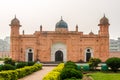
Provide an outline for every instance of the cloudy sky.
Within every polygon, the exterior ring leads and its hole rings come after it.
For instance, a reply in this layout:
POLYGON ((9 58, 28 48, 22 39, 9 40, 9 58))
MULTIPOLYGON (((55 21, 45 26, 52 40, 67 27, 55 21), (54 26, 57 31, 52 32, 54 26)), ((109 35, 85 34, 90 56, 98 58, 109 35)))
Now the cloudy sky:
POLYGON ((109 20, 110 24, 109 30, 110 32, 110 38, 113 39, 118 39, 116 38, 120 37, 120 0, 0 0, 0 38, 5 38, 5 36, 9 36, 10 34, 10 28, 9 24, 14 17, 16 13, 17 18, 19 19, 22 26, 20 29, 20 33, 22 33, 23 30, 25 30, 25 34, 32 34, 36 31, 39 31, 39 26, 42 25, 44 31, 54 31, 55 29, 55 24, 60 20, 61 16, 63 17, 64 21, 66 21, 69 27, 70 32, 75 30, 76 23, 79 27, 79 31, 83 31, 86 35, 87 34, 91 31, 95 33, 96 35, 98 32, 99 28, 97 25, 99 24, 99 20, 102 18, 104 13, 109 20))

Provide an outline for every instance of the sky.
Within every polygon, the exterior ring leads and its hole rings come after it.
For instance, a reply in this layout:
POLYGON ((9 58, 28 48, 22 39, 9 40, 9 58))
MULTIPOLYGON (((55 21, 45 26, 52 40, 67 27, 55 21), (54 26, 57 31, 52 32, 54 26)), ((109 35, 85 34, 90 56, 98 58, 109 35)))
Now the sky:
POLYGON ((16 14, 16 16, 19 20, 22 27, 20 27, 20 34, 22 34, 23 29, 25 32, 25 34, 32 34, 36 31, 39 31, 40 29, 40 25, 44 26, 43 27, 43 31, 54 31, 56 23, 61 19, 61 15, 62 16, 64 21, 67 22, 69 30, 69 31, 73 31, 75 30, 75 26, 78 25, 80 31, 84 32, 84 34, 87 34, 91 32, 91 31, 96 34, 98 34, 99 26, 98 27, 99 21, 103 16, 105 13, 105 15, 109 20, 110 25, 109 28, 110 38, 113 39, 118 39, 116 38, 120 37, 120 0, 0 0, 0 39, 4 39, 6 36, 10 36, 10 33, 11 29, 9 25, 14 17, 16 14))

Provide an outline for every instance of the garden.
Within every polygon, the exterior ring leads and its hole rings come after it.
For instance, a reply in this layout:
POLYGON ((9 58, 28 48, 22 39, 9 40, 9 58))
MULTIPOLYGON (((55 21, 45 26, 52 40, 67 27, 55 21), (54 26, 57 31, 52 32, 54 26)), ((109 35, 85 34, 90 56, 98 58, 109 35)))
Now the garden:
POLYGON ((33 73, 34 72, 38 71, 38 70, 42 69, 42 64, 40 64, 33 62, 16 62, 14 61, 10 58, 6 58, 4 61, 4 65, 0 65, 0 80, 17 80, 28 75, 33 73))
MULTIPOLYGON (((91 58, 88 63, 75 63, 71 61, 68 61, 64 63, 61 63, 57 66, 51 71, 46 74, 43 78, 42 80, 120 80, 120 58, 114 57, 107 59, 105 63, 101 63, 101 60, 97 58, 91 58)), ((0 65, 0 80, 17 80, 35 72, 41 69, 42 69, 42 64, 34 62, 16 62, 9 58, 6 58, 4 61, 4 65, 0 65)))
POLYGON ((119 71, 120 65, 120 58, 114 57, 112 58, 107 59, 105 63, 100 64, 101 62, 101 60, 97 58, 91 58, 87 64, 81 64, 75 63, 71 61, 67 61, 66 63, 61 63, 50 72, 44 76, 43 80, 120 80, 120 69, 119 71), (100 65, 100 66, 98 65, 99 63, 100 65))

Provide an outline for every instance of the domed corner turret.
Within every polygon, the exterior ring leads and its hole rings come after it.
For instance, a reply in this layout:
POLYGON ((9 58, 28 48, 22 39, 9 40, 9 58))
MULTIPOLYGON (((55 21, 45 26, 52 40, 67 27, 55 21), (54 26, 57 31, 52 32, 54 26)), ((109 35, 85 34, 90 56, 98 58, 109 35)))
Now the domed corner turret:
POLYGON ((98 26, 105 25, 110 25, 109 22, 108 17, 107 19, 104 13, 103 19, 102 17, 100 20, 100 24, 99 22, 98 26))
POLYGON ((17 26, 21 27, 20 22, 16 17, 15 15, 15 18, 11 20, 11 22, 10 26, 17 26))

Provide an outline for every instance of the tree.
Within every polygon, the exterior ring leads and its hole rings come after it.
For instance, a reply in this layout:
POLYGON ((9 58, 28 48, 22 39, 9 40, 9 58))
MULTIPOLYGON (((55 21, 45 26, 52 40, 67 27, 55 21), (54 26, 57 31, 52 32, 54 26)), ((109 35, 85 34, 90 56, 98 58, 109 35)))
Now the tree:
POLYGON ((99 58, 90 58, 89 63, 91 69, 94 70, 95 70, 98 65, 101 61, 99 58))
POLYGON ((120 58, 114 57, 108 59, 107 58, 106 63, 108 66, 109 67, 113 70, 111 71, 117 72, 120 67, 120 58))

